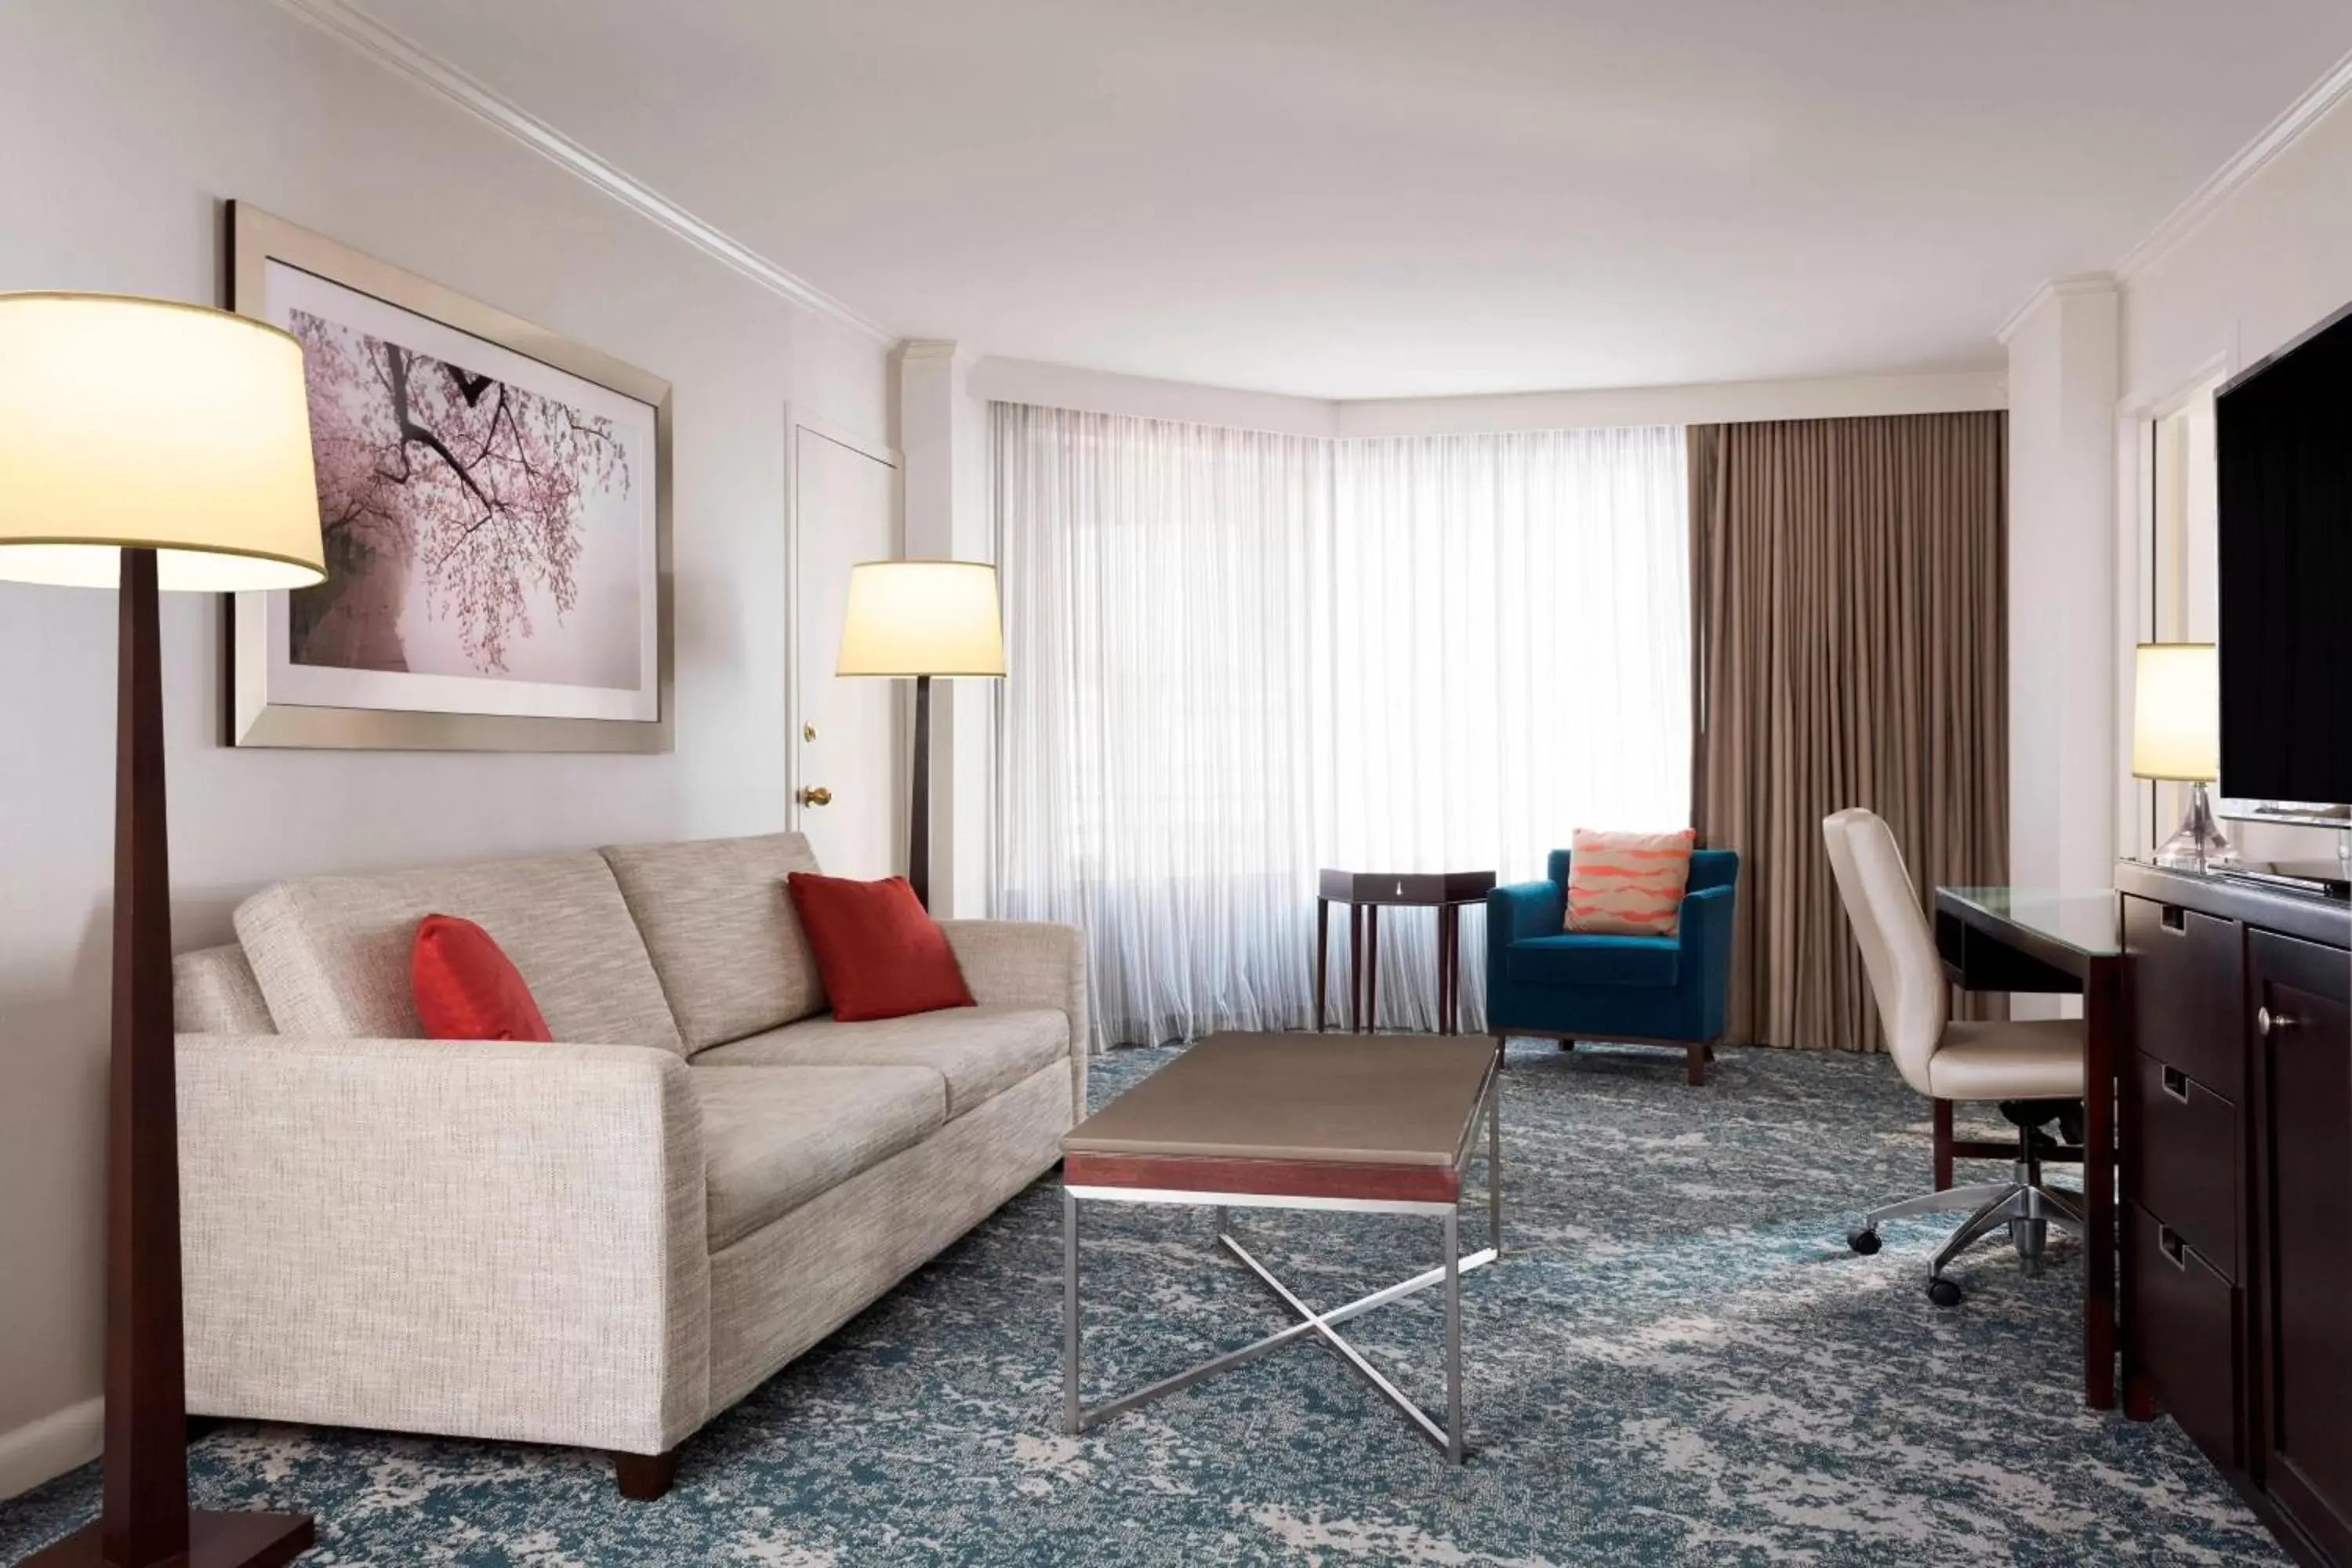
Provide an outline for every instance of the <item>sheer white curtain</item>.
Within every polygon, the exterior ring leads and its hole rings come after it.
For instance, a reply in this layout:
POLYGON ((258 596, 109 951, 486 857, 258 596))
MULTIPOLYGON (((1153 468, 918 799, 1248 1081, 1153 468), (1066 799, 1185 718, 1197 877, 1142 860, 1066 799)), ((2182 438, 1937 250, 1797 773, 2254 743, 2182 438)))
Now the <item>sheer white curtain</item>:
MULTIPOLYGON (((1223 1028, 1295 1028, 1309 1022, 1317 869, 1495 869, 1507 880, 1540 874, 1546 853, 1577 826, 1663 827, 1688 821, 1687 490, 1679 428, 1333 441, 1001 404, 992 408, 996 513, 1009 675, 1002 689, 993 907, 1001 916, 1077 921, 1088 932, 1095 1025, 1100 1042, 1171 1039, 1223 1028)), ((1424 912, 1391 913, 1381 930, 1381 1025, 1433 1027, 1433 920, 1424 912)), ((1465 1014, 1483 1018, 1483 915, 1465 921, 1465 1014)), ((1344 1008, 1344 941, 1334 937, 1334 1014, 1344 1008)))

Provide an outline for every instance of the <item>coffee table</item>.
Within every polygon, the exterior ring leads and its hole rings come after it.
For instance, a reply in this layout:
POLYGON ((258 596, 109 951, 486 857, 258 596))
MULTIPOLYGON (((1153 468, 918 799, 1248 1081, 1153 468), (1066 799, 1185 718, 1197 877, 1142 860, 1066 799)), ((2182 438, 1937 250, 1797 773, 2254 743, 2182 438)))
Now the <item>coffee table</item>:
POLYGON ((1496 1051, 1489 1039, 1438 1036, 1329 1037, 1307 1034, 1214 1034, 1077 1125, 1064 1139, 1064 1429, 1073 1435, 1311 1335, 1327 1342, 1456 1465, 1467 1456, 1463 1415, 1460 1277, 1499 1258, 1501 1230, 1499 1096, 1496 1051), (1300 1318, 1297 1323, 1092 1410, 1081 1405, 1080 1204, 1098 1202, 1204 1206, 1216 1210, 1217 1240, 1300 1318), (1327 1311, 1309 1305, 1226 1231, 1226 1210, 1247 1206, 1426 1216, 1442 1221, 1442 1255, 1438 1267, 1327 1311), (1336 1331, 1344 1321, 1441 1284, 1444 1289, 1445 1418, 1442 1426, 1336 1331), (1460 1251, 1459 1202, 1482 1115, 1486 1126, 1489 1246, 1465 1257, 1460 1251))

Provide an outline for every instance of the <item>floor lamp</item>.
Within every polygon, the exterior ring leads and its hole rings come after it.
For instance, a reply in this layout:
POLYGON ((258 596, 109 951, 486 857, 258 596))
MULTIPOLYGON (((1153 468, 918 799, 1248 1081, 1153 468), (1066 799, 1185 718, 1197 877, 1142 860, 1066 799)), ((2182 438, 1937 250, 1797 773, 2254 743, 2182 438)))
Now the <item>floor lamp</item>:
POLYGON ((851 570, 836 669, 837 676, 914 678, 915 705, 908 879, 919 902, 929 909, 930 686, 933 678, 971 677, 1002 678, 1004 670, 994 566, 983 563, 934 560, 895 560, 856 563, 851 570))
POLYGON ((312 1542, 312 1521, 287 1514, 196 1512, 188 1509, 173 1005, 158 590, 282 589, 316 584, 325 575, 299 346, 285 332, 241 316, 163 301, 76 294, 0 294, 0 580, 118 591, 119 641, 107 1214, 103 1507, 100 1520, 30 1558, 26 1568, 99 1564, 112 1568, 264 1568, 289 1562, 312 1542))

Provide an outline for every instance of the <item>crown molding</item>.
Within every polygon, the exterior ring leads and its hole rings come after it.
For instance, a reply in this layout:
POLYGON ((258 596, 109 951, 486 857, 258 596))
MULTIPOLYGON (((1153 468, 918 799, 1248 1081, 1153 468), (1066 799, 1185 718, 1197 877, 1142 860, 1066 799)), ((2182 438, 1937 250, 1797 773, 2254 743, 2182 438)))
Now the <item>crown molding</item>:
POLYGON ((2007 407, 2006 374, 1996 368, 1758 382, 1656 385, 1538 393, 1337 401, 1189 384, 984 355, 971 369, 967 390, 977 398, 1124 416, 1332 439, 1492 434, 1559 429, 1724 423, 1997 410, 2007 407))
POLYGON ((280 6, 388 68, 432 90, 473 113, 709 256, 794 305, 846 326, 877 342, 892 343, 896 335, 660 195, 450 63, 415 45, 345 0, 276 0, 280 6))
POLYGON ((2352 54, 2347 55, 2159 223, 2115 268, 2118 280, 2128 282, 2199 229, 2243 186, 2352 93, 2352 54))
POLYGON ((2111 273, 2097 272, 2071 275, 2046 280, 2005 319, 1995 332, 1996 341, 2005 346, 2023 323, 2046 305, 2061 298, 2098 294, 2116 294, 2119 289, 2118 279, 2111 273))

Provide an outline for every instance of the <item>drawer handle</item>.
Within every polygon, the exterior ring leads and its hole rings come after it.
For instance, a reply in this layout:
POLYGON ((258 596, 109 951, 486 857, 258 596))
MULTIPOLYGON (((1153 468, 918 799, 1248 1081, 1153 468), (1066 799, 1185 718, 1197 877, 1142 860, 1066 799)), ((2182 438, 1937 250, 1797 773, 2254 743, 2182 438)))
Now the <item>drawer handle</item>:
POLYGON ((2185 935, 2185 907, 2168 905, 2162 906, 2160 919, 2162 930, 2185 935))
POLYGON ((2180 1236, 2169 1226, 2160 1225, 2158 1231, 2158 1245, 2163 1257, 2178 1269, 2186 1272, 2187 1266, 2185 1243, 2180 1236))
POLYGON ((2256 1023, 2257 1030, 2263 1037, 2272 1037, 2295 1026, 2295 1020, 2289 1016, 2272 1013, 2266 1006, 2257 1009, 2256 1023))
POLYGON ((2166 1095, 2185 1105, 2190 1100, 2189 1082, 2185 1075, 2176 1068, 2165 1066, 2161 1070, 2161 1088, 2166 1095))

